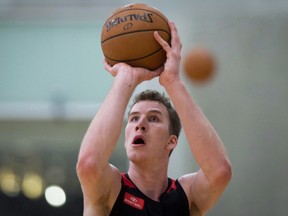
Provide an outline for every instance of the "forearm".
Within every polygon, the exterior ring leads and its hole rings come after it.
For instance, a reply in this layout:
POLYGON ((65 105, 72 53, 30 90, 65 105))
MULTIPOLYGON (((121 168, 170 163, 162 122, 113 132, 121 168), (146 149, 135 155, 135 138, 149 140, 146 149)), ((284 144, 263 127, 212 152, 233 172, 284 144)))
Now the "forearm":
POLYGON ((121 132, 126 107, 135 87, 125 82, 124 77, 119 76, 119 77, 115 77, 113 84, 108 94, 94 118, 91 123, 85 135, 81 145, 79 156, 79 161, 83 160, 85 161, 90 160, 89 163, 97 163, 97 166, 103 167, 107 164, 109 159, 112 154, 121 132))
POLYGON ((222 167, 229 166, 229 161, 224 147, 221 140, 213 127, 201 110, 198 105, 194 102, 186 89, 184 85, 180 80, 177 80, 167 85, 166 90, 170 97, 181 120, 182 125, 188 141, 191 150, 197 162, 204 173, 207 179, 213 181, 218 178, 220 172, 222 172, 222 167))

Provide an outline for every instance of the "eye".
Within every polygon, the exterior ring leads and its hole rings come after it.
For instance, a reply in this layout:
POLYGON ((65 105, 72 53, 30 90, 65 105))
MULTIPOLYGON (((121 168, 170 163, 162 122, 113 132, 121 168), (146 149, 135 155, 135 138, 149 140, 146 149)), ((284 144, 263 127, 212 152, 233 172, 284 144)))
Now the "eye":
POLYGON ((129 120, 131 122, 137 122, 139 118, 138 116, 131 116, 129 120))
POLYGON ((149 122, 159 122, 159 118, 156 116, 151 116, 149 120, 151 121, 149 122))

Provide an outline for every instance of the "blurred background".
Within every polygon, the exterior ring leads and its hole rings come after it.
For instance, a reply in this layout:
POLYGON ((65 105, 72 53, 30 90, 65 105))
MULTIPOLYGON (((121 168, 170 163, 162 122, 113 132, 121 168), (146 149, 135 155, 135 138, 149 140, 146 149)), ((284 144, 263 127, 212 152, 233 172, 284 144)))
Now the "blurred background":
MULTIPOLYGON (((106 95, 112 82, 112 78, 104 69, 102 64, 103 58, 100 43, 101 29, 107 17, 116 9, 134 1, 114 0, 0 0, 0 216, 42 216, 82 215, 83 207, 83 197, 75 169, 79 147, 83 136, 90 122, 106 95)), ((216 206, 208 215, 244 215, 281 216, 285 215, 288 198, 288 144, 288 114, 287 110, 288 100, 288 0, 218 0, 180 0, 174 1, 154 0, 140 2, 158 7, 170 20, 176 22, 183 45, 183 56, 192 48, 199 45, 209 48, 214 54, 217 60, 217 73, 212 81, 195 86, 183 75, 183 79, 193 98, 197 101, 220 135, 228 151, 234 170, 232 181, 216 206)), ((169 175, 174 178, 186 173, 197 171, 198 167, 191 155, 183 132, 178 147, 172 154, 169 175)), ((126 171, 127 165, 122 136, 111 160, 120 170, 126 171)), ((143 84, 135 91, 152 88, 165 91, 153 80, 143 84)))

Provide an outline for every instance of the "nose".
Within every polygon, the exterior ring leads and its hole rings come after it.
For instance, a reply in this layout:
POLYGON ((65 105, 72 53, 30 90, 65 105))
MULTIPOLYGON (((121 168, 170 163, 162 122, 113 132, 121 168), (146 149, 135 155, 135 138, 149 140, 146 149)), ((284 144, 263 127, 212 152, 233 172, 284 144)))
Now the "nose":
POLYGON ((139 120, 135 128, 135 131, 139 131, 140 130, 146 132, 147 130, 147 125, 146 127, 144 118, 143 118, 139 119, 139 120))
POLYGON ((138 131, 139 130, 146 131, 146 127, 144 126, 138 127, 140 126, 136 126, 135 130, 138 131))

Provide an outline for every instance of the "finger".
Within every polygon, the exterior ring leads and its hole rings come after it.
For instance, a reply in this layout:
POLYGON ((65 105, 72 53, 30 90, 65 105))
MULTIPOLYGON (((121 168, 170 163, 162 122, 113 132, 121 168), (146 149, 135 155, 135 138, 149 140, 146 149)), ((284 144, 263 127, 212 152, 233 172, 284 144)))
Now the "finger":
POLYGON ((160 76, 161 72, 160 70, 156 70, 154 71, 150 71, 147 73, 146 74, 146 80, 150 80, 156 77, 160 76))
POLYGON ((152 79, 158 76, 160 76, 161 72, 162 74, 163 68, 162 66, 152 71, 149 70, 144 68, 133 68, 136 70, 135 73, 141 73, 142 75, 143 80, 147 80, 147 81, 152 79))
POLYGON ((176 25, 175 26, 174 22, 171 21, 170 20, 169 25, 171 32, 172 39, 171 41, 171 45, 172 47, 176 47, 180 49, 180 50, 182 49, 182 45, 180 39, 176 25))
POLYGON ((164 66, 162 66, 160 67, 155 70, 151 72, 150 72, 153 76, 153 78, 159 76, 160 76, 164 69, 164 66))
POLYGON ((112 67, 106 60, 105 58, 104 60, 104 67, 107 72, 109 72, 114 78, 116 75, 116 70, 113 70, 114 66, 112 67))
POLYGON ((104 67, 107 71, 110 71, 112 67, 109 65, 105 58, 104 59, 103 61, 104 67))
POLYGON ((169 51, 170 47, 170 45, 161 37, 157 31, 154 32, 154 37, 156 40, 166 52, 169 51))
POLYGON ((157 68, 157 69, 152 72, 155 73, 156 73, 160 75, 164 70, 164 65, 161 66, 157 68))

